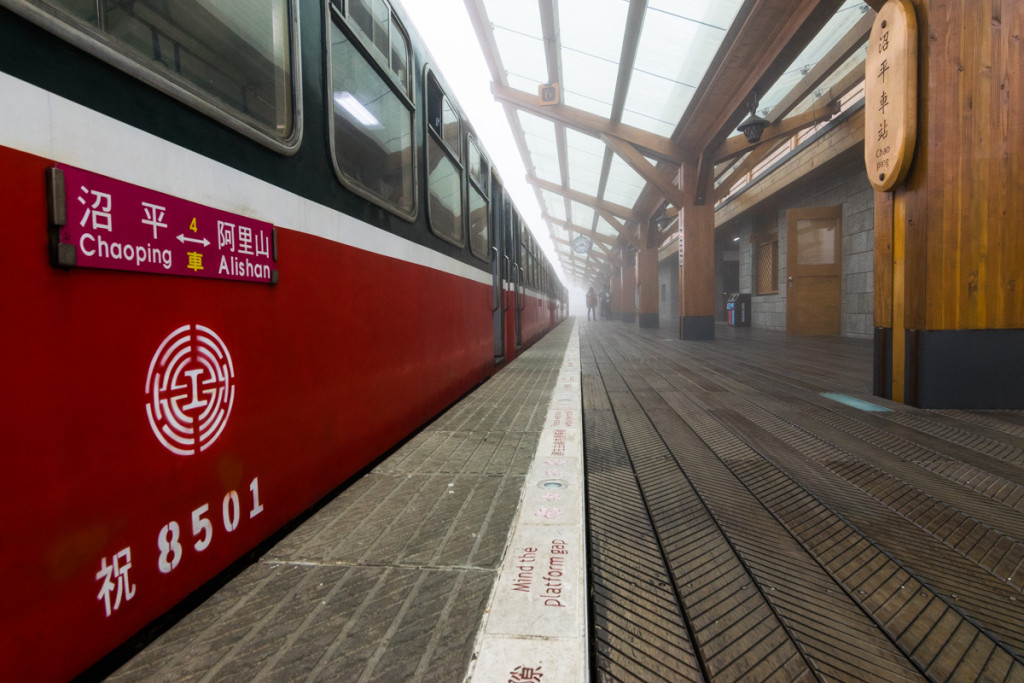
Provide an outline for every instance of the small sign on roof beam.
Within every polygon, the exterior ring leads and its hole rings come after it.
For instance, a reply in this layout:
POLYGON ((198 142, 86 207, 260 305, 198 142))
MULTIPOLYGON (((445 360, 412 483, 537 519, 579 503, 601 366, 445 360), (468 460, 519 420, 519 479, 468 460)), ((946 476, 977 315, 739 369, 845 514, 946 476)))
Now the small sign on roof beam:
POLYGON ((542 106, 547 106, 560 104, 560 88, 558 83, 551 84, 541 84, 538 89, 539 101, 542 106))

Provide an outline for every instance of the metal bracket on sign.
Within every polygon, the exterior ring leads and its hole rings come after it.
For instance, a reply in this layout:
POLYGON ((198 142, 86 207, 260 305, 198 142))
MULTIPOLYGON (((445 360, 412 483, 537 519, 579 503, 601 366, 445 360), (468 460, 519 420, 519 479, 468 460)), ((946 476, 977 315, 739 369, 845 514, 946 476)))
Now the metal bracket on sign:
POLYGON ((77 260, 76 248, 73 244, 61 243, 60 238, 60 228, 66 224, 67 215, 64 172, 60 169, 55 167, 48 167, 46 171, 46 180, 48 219, 48 239, 51 267, 70 268, 76 266, 77 260))

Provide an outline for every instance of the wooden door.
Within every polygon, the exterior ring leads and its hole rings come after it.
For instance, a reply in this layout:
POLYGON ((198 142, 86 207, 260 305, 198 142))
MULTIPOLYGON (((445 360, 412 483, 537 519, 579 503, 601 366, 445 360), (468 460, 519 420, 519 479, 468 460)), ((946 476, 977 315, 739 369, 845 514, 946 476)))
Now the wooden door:
POLYGON ((839 335, 841 331, 841 294, 842 256, 841 207, 819 207, 787 210, 787 335, 839 335))

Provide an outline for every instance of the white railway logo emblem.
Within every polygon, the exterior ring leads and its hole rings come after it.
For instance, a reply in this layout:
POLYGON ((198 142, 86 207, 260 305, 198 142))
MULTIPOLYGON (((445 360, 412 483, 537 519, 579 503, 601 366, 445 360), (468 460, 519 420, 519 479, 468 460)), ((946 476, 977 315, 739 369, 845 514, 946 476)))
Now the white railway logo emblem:
POLYGON ((164 340, 152 358, 146 382, 146 412, 153 431, 160 443, 173 453, 185 456, 202 453, 217 440, 228 422, 235 395, 234 372, 230 353, 221 339, 210 329, 198 324, 179 327, 164 340))

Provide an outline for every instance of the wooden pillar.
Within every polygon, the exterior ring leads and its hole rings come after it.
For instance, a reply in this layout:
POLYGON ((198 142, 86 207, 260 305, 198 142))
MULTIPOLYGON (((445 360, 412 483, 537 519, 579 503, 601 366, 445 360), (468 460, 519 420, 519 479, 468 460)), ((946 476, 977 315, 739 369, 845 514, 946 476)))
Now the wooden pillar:
POLYGON ((622 244, 621 251, 623 266, 621 270, 622 296, 623 302, 620 317, 620 321, 633 324, 636 320, 636 275, 635 258, 628 244, 622 244))
POLYGON ((1024 91, 1024 3, 965 0, 913 0, 918 30, 918 137, 909 177, 890 192, 876 192, 875 229, 875 394, 927 408, 1024 408, 1024 275, 1024 98, 1017 96, 1024 91))
POLYGON ((610 279, 611 307, 611 312, 610 319, 615 320, 620 320, 623 310, 623 298, 621 268, 614 267, 610 279))
POLYGON ((714 244, 714 208, 712 202, 696 205, 696 196, 698 170, 696 164, 685 162, 680 169, 685 204, 680 209, 679 246, 680 338, 688 340, 710 340, 715 338, 714 307, 714 267, 715 263, 714 244))
POLYGON ((658 260, 657 227, 649 224, 644 231, 644 239, 642 239, 642 248, 637 257, 638 282, 639 298, 638 323, 640 328, 659 328, 659 295, 658 260))

